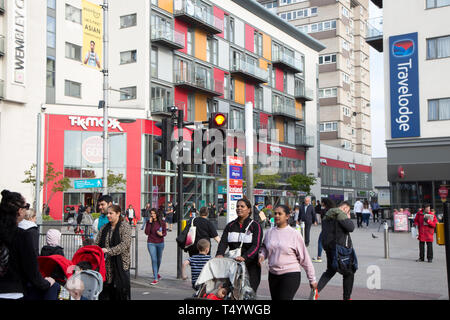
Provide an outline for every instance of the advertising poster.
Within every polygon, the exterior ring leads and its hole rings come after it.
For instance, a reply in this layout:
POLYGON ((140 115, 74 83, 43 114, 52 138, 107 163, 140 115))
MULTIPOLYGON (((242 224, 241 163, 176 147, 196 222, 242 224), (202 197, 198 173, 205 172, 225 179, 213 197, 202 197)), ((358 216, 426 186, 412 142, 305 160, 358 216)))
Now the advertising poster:
POLYGON ((395 214, 394 217, 394 231, 397 231, 408 232, 409 228, 408 216, 405 214, 395 214))
POLYGON ((89 2, 84 0, 82 2, 82 17, 83 37, 82 60, 83 64, 89 67, 97 69, 102 69, 103 41, 103 10, 101 6, 89 2))

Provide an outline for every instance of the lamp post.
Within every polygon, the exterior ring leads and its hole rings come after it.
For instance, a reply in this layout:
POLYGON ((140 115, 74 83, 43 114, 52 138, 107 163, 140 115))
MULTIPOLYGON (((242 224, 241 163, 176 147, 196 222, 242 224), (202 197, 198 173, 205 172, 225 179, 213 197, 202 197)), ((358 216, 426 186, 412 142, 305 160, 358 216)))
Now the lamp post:
POLYGON ((108 116, 109 94, 108 90, 109 85, 108 62, 109 64, 108 57, 109 52, 108 49, 109 44, 108 31, 108 23, 109 15, 108 0, 104 0, 102 7, 103 9, 103 71, 102 69, 103 77, 103 141, 103 195, 108 194, 108 187, 107 176, 109 161, 108 138, 108 123, 109 121, 108 116))

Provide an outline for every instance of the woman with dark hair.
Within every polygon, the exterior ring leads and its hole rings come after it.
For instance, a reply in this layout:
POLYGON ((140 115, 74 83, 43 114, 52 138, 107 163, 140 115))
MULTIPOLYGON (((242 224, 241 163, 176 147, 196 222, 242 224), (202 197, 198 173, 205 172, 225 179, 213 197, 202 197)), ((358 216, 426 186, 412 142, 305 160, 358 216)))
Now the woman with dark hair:
POLYGON ((363 209, 362 214, 363 224, 365 221, 366 225, 366 227, 367 229, 369 224, 370 218, 370 217, 372 210, 371 206, 367 200, 364 200, 363 205, 363 209))
POLYGON ((96 239, 95 244, 101 247, 105 255, 106 279, 102 292, 99 297, 100 300, 130 300, 130 258, 131 236, 131 227, 121 215, 121 208, 117 205, 113 205, 107 208, 107 218, 109 222, 102 227, 96 239))
POLYGON ((147 242, 147 247, 151 258, 154 280, 150 285, 154 285, 158 284, 161 277, 159 274, 159 271, 162 259, 164 247, 164 237, 167 235, 166 224, 163 219, 163 215, 162 211, 152 208, 150 211, 150 216, 149 220, 146 225, 145 229, 145 233, 148 237, 147 242))
POLYGON ((290 213, 290 208, 285 205, 278 205, 274 211, 274 218, 276 227, 272 228, 266 233, 259 255, 259 265, 268 258, 269 270, 269 287, 272 300, 293 300, 294 297, 300 285, 301 279, 301 267, 305 270, 312 289, 316 289, 317 285, 314 268, 309 255, 304 241, 299 232, 289 226, 288 222, 290 213))
MULTIPOLYGON (((208 220, 209 211, 207 207, 202 207, 199 212, 199 216, 191 220, 191 224, 196 227, 196 236, 193 244, 187 250, 190 257, 200 254, 197 246, 199 239, 206 239, 209 243, 212 237, 217 243, 220 241, 220 238, 215 227, 210 220, 208 220)), ((187 225, 186 228, 190 228, 190 225, 187 225)), ((210 252, 207 253, 210 254, 210 252)))
POLYGON ((258 253, 262 242, 263 232, 260 224, 252 220, 250 216, 252 212, 252 206, 249 200, 245 198, 238 200, 236 210, 238 218, 228 223, 224 230, 217 250, 216 257, 223 257, 227 249, 231 250, 240 249, 240 254, 234 259, 237 261, 244 262, 248 271, 250 285, 256 294, 256 292, 261 280, 261 268, 258 262, 258 253))
MULTIPOLYGON (((329 210, 336 207, 336 205, 334 201, 328 198, 323 198, 322 201, 321 220, 322 220, 328 210, 329 210)), ((318 253, 317 257, 312 260, 315 263, 320 263, 322 262, 321 255, 323 250, 322 241, 322 230, 321 232, 318 239, 318 253)))
POLYGON ((0 205, 0 299, 46 299, 46 294, 54 288, 55 279, 49 277, 43 278, 39 271, 36 253, 32 235, 24 230, 18 227, 18 221, 22 220, 30 206, 20 193, 4 190, 1 192, 2 198, 0 205))

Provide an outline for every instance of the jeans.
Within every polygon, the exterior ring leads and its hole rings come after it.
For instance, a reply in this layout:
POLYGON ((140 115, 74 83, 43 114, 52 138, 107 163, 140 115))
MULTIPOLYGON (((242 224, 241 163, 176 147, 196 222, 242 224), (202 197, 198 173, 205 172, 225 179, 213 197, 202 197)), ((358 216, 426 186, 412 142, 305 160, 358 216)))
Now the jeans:
POLYGON ((164 242, 160 243, 147 243, 148 251, 149 251, 152 263, 153 274, 155 280, 158 280, 158 275, 162 259, 163 252, 164 248, 164 242))
POLYGON ((323 248, 322 243, 322 231, 319 236, 318 243, 318 253, 317 257, 321 257, 322 252, 323 248))
MULTIPOLYGON (((362 221, 367 224, 365 225, 367 226, 369 225, 370 217, 370 213, 363 213, 362 216, 362 221)), ((362 223, 361 224, 362 226, 362 223)))
POLYGON ((357 226, 358 228, 362 226, 362 214, 361 212, 357 212, 356 215, 357 222, 357 226))

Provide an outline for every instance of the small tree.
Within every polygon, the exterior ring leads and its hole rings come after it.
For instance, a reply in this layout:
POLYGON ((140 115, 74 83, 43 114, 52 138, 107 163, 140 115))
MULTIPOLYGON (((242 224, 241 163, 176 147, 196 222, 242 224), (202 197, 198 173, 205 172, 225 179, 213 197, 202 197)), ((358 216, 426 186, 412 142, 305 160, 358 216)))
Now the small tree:
POLYGON ((293 190, 306 192, 308 195, 311 191, 311 187, 315 184, 317 180, 314 176, 314 175, 310 173, 309 175, 298 174, 290 176, 287 180, 287 182, 293 190))
POLYGON ((278 187, 281 176, 278 174, 267 175, 261 174, 254 174, 254 187, 255 187, 259 184, 263 184, 265 188, 270 189, 274 189, 278 187))

